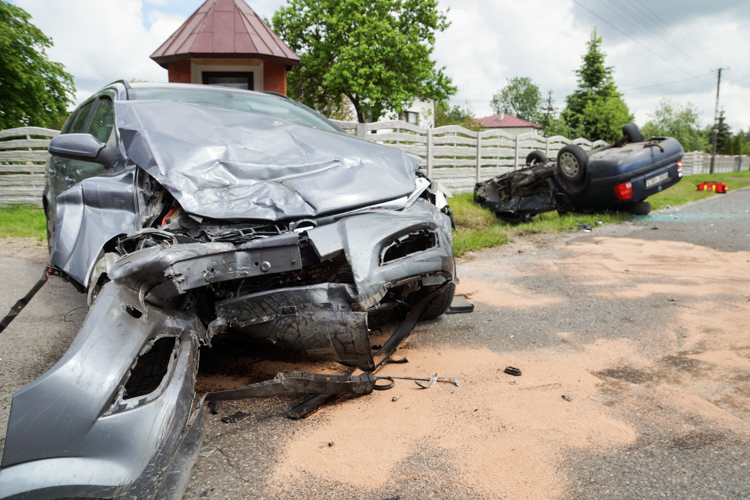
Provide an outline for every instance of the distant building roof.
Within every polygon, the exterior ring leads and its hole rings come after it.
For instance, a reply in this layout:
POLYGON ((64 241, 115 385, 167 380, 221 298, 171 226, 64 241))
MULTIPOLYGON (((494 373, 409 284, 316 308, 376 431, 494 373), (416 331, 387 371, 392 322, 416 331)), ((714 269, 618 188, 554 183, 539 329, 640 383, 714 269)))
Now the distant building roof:
POLYGON ((151 58, 165 68, 168 62, 187 58, 204 57, 250 57, 280 62, 289 65, 297 65, 300 59, 263 21, 243 0, 206 0, 200 8, 152 54, 151 58))
POLYGON ((525 120, 509 114, 504 114, 503 112, 484 118, 478 119, 477 121, 481 127, 486 129, 493 128, 535 128, 542 129, 541 125, 525 120))

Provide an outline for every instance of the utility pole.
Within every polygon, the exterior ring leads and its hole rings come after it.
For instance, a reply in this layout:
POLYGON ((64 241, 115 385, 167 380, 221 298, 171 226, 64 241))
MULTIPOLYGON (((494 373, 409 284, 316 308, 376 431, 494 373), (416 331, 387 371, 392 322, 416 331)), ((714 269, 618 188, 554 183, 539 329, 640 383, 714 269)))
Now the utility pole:
POLYGON ((719 115, 719 96, 721 76, 722 69, 728 70, 731 68, 721 68, 721 66, 718 70, 717 87, 715 108, 714 127, 712 150, 712 156, 710 166, 710 174, 714 174, 714 163, 716 154, 717 144, 718 127, 719 127, 718 121, 719 115))

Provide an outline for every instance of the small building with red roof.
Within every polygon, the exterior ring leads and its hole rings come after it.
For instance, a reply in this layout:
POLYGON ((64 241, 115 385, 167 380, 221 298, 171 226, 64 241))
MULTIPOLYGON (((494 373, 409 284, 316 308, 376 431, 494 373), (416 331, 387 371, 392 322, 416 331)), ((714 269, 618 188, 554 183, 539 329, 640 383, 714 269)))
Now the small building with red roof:
POLYGON ((476 120, 484 130, 500 129, 506 132, 516 135, 532 132, 540 132, 542 128, 541 125, 501 112, 494 115, 476 120))
POLYGON ((286 45, 247 4, 244 0, 206 0, 150 57, 167 70, 169 82, 230 86, 252 90, 277 92, 286 95, 286 72, 299 63, 300 57, 286 45))

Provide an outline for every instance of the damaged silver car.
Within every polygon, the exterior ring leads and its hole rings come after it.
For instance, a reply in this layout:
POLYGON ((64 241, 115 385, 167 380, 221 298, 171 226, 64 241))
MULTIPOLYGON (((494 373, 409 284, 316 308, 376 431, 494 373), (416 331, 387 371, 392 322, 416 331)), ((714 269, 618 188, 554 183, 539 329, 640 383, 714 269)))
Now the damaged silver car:
MULTIPOLYGON (((210 345, 213 336, 230 331, 306 355, 328 359, 371 373, 378 362, 369 341, 368 318, 388 310, 423 318, 435 318, 447 310, 454 293, 455 268, 451 236, 452 216, 445 195, 418 170, 420 158, 351 136, 314 111, 283 96, 208 86, 114 82, 83 103, 71 116, 60 135, 51 141, 45 195, 52 268, 88 296, 90 312, 74 343, 52 369, 14 395, 0 472, 0 498, 180 498, 202 439, 202 408, 194 393, 200 346, 210 345)), ((371 384, 362 390, 372 390, 372 376, 364 375, 356 382, 371 384)), ((280 378, 277 386, 294 378, 280 378)))

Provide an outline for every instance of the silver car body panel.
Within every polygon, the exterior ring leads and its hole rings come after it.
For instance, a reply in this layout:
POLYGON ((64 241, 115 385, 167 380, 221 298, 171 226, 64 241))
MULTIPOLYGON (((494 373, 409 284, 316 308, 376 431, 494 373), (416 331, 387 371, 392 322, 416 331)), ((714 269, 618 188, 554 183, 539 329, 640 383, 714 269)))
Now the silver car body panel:
POLYGON ((392 289, 418 290, 420 285, 435 286, 455 279, 450 217, 432 183, 416 174, 418 160, 401 152, 342 134, 311 129, 272 117, 173 102, 116 102, 117 124, 122 141, 117 166, 105 175, 86 179, 58 196, 56 229, 50 261, 85 287, 104 273, 112 281, 102 286, 76 339, 61 360, 43 376, 14 394, 0 472, 0 498, 46 499, 72 497, 159 499, 180 498, 202 438, 202 411, 194 406, 194 388, 200 345, 210 345, 211 337, 229 329, 288 348, 368 370, 374 366, 366 319, 392 289), (112 241, 119 236, 166 234, 163 229, 142 226, 148 196, 138 179, 146 173, 162 185, 189 215, 224 220, 282 221, 288 229, 279 234, 237 243, 211 241, 182 243, 167 236, 156 245, 125 252, 113 251, 112 241), (147 394, 130 395, 126 386, 142 360, 165 338, 173 344, 168 367, 157 387, 147 394), (213 320, 206 326, 184 298, 227 284, 238 292, 216 300, 213 320))

